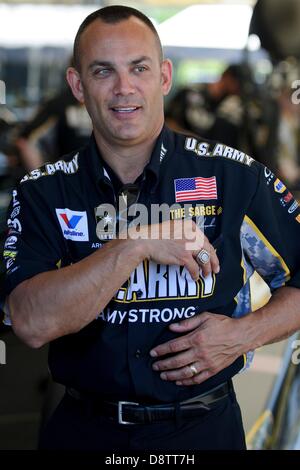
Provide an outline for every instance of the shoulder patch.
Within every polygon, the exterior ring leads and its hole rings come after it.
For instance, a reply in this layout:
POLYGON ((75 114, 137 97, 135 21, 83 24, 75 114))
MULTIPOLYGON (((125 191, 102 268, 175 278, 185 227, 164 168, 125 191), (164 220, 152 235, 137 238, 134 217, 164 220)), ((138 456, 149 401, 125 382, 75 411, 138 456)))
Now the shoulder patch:
POLYGON ((194 152, 197 156, 202 157, 223 157, 228 159, 237 161, 250 167, 255 160, 244 152, 238 150, 221 143, 217 143, 213 144, 213 148, 210 149, 210 142, 202 142, 193 137, 187 137, 185 141, 184 148, 189 151, 194 152))
POLYGON ((73 174, 77 172, 79 167, 78 158, 79 154, 78 153, 69 161, 60 160, 54 163, 49 163, 40 168, 33 170, 29 173, 24 176, 20 182, 21 183, 32 180, 36 180, 43 176, 49 176, 54 174, 58 171, 61 171, 66 174, 73 174))

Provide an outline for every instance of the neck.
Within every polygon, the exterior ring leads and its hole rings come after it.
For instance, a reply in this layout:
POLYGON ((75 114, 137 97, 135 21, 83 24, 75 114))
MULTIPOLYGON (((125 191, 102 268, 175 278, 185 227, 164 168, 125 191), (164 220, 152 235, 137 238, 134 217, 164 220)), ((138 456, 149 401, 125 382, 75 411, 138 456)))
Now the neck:
POLYGON ((112 145, 104 140, 99 134, 95 132, 95 139, 99 150, 103 159, 113 170, 123 184, 133 183, 142 172, 149 161, 157 138, 159 134, 154 136, 147 142, 130 146, 112 145))

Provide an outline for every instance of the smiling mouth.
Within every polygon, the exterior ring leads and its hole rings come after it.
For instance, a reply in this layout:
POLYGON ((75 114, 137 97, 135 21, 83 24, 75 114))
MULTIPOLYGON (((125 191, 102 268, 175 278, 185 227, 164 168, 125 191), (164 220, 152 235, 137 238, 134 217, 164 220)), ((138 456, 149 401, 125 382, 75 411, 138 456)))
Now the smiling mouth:
POLYGON ((133 107, 126 106, 128 107, 112 107, 111 110, 117 113, 126 114, 132 113, 137 110, 141 108, 137 106, 131 106, 133 107))

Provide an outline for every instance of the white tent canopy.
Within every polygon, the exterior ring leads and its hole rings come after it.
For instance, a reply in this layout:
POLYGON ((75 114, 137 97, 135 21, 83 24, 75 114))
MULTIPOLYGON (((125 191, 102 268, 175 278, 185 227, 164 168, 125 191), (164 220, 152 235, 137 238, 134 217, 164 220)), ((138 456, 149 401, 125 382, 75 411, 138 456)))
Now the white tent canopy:
POLYGON ((88 14, 99 8, 97 5, 87 5, 83 6, 79 5, 72 6, 62 5, 16 5, 0 4, 0 47, 34 47, 53 46, 70 47, 73 43, 75 35, 81 23, 88 14))
MULTIPOLYGON (((203 4, 190 6, 162 23, 158 27, 158 31, 162 41, 163 46, 181 47, 211 49, 224 49, 239 50, 244 49, 247 43, 249 27, 252 14, 252 7, 245 5, 230 4, 218 5, 209 5, 203 4)), ((259 42, 255 48, 259 49, 259 42)))
MULTIPOLYGON (((220 5, 205 5, 201 4, 188 7, 159 25, 156 25, 164 47, 172 47, 214 49, 223 49, 240 50, 244 48, 247 42, 248 31, 252 13, 252 8, 247 5, 232 5, 228 4, 220 5)), ((37 47, 50 46, 71 47, 78 28, 85 17, 100 6, 94 5, 27 5, 0 4, 0 47, 37 47)))

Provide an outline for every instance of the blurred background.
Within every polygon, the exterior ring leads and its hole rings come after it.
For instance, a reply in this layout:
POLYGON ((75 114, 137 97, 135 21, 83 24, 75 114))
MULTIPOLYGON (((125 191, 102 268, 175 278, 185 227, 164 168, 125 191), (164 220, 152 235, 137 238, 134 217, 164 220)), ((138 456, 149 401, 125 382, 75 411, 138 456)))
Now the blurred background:
MULTIPOLYGON (((113 4, 124 4, 138 8, 150 17, 158 29, 166 56, 172 59, 175 69, 173 91, 166 100, 166 115, 168 124, 175 129, 185 130, 240 148, 275 171, 299 199, 300 188, 300 0, 244 0, 194 1, 180 0, 94 1, 67 0, 63 2, 36 0, 29 2, 12 0, 0 3, 0 242, 2 246, 5 235, 5 215, 12 188, 24 173, 74 150, 86 142, 91 132, 91 124, 85 109, 76 102, 67 88, 64 75, 71 58, 73 40, 79 25, 88 14, 102 6, 113 4)), ((289 340, 257 350, 251 369, 235 378, 235 384, 243 415, 249 449, 300 449, 300 367, 299 338, 297 334, 289 340)), ((0 449, 35 449, 40 427, 63 393, 61 387, 52 383, 47 370, 47 347, 32 351, 20 342, 6 325, 0 325, 0 449)), ((255 274, 252 280, 253 309, 257 308, 269 299, 268 287, 255 274)), ((4 270, 3 262, 0 267, 1 277, 4 270)))

